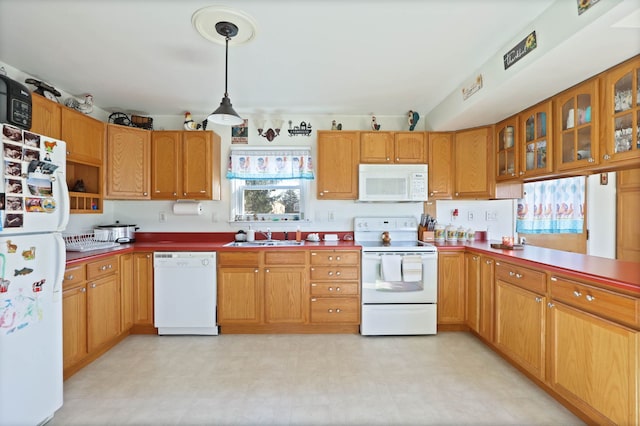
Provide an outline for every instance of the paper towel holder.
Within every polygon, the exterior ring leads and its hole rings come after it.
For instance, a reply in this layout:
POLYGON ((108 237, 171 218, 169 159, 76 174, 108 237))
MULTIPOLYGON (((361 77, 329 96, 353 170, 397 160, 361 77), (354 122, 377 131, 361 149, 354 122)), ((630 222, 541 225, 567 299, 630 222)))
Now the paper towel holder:
POLYGON ((173 213, 176 215, 201 215, 203 212, 202 205, 199 201, 195 200, 176 200, 173 206, 173 213))

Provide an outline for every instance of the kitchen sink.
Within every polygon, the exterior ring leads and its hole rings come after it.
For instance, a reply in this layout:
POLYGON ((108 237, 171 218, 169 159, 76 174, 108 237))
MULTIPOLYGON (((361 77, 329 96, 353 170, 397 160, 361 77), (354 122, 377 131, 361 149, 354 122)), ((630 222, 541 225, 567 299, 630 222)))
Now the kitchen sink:
POLYGON ((250 242, 231 242, 224 245, 226 247, 243 247, 250 248, 272 246, 280 247, 281 246, 300 246, 304 245, 304 240, 299 242, 294 240, 258 240, 250 242))

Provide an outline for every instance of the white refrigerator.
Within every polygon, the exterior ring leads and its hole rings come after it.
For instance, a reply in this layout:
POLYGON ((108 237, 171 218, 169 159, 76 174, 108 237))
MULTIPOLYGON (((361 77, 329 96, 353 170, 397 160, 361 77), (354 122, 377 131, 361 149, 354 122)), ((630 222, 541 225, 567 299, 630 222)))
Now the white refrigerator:
POLYGON ((0 426, 38 425, 48 421, 63 404, 62 323, 62 282, 65 266, 65 247, 61 234, 67 225, 69 217, 69 197, 66 182, 66 143, 8 125, 0 123, 2 151, 0 197, 0 426))

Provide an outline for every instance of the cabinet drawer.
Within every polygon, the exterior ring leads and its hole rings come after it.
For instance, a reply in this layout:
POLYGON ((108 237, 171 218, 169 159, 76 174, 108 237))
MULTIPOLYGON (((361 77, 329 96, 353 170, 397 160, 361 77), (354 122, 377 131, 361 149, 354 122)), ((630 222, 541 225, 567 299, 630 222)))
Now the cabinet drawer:
POLYGON ((68 267, 65 271, 63 279, 63 288, 73 287, 73 286, 84 281, 86 276, 85 271, 85 264, 77 265, 70 267, 68 267))
POLYGON ((265 264, 272 265, 305 265, 306 252, 303 250, 287 251, 283 251, 279 249, 274 250, 265 252, 265 264))
POLYGON ((98 261, 87 263, 86 270, 86 276, 88 280, 94 279, 115 273, 118 271, 118 257, 109 257, 98 261))
POLYGON ((315 266, 311 267, 311 280, 358 280, 359 276, 359 268, 356 266, 337 266, 315 266))
POLYGON ((331 296, 358 295, 359 285, 357 282, 334 283, 330 282, 311 282, 311 296, 331 296))
POLYGON ((351 323, 355 324, 359 323, 359 310, 360 306, 357 298, 311 298, 311 321, 317 323, 351 323))
POLYGON ((238 251, 240 252, 218 252, 217 256, 218 264, 226 266, 244 266, 257 267, 259 264, 259 259, 260 253, 258 252, 238 251))
POLYGON ((545 273, 503 262, 496 262, 495 273, 495 278, 518 286, 539 293, 546 293, 546 275, 545 273))
POLYGON ((353 265, 358 265, 360 252, 356 251, 336 251, 324 250, 322 251, 311 251, 310 256, 312 265, 332 265, 336 264, 353 265))
POLYGON ((550 277, 550 293, 552 298, 595 314, 638 327, 640 326, 640 299, 612 292, 607 290, 594 287, 584 283, 556 276, 550 277))

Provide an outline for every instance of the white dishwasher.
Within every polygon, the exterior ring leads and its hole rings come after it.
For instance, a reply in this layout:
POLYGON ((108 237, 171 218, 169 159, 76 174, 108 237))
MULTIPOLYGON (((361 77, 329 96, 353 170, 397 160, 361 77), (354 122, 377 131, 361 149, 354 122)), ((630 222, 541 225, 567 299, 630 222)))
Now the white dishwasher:
POLYGON ((154 326, 158 328, 158 334, 165 335, 218 335, 218 330, 216 316, 217 299, 216 252, 154 252, 154 326))

